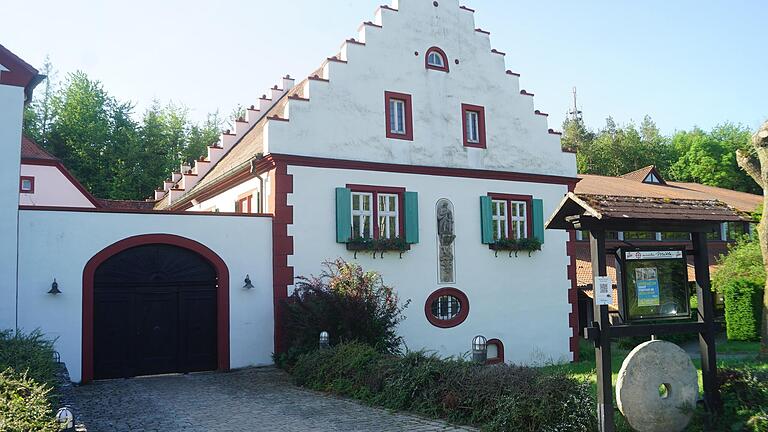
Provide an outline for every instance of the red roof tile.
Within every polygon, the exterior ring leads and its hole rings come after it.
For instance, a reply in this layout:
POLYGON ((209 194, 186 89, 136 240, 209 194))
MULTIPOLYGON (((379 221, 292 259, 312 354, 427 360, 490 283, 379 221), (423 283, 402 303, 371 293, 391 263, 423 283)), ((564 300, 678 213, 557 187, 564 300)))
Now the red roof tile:
POLYGON ((21 158, 26 159, 49 160, 57 161, 59 159, 49 153, 28 137, 26 135, 22 135, 21 146, 21 158))

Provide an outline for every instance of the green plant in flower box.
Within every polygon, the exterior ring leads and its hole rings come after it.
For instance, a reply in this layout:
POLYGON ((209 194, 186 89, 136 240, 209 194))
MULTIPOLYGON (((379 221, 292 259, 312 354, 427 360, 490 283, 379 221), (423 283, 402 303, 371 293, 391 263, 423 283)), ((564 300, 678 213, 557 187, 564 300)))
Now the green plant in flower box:
POLYGON ((357 251, 367 251, 374 252, 374 258, 377 252, 383 257, 384 252, 398 252, 402 255, 403 252, 410 250, 410 246, 405 239, 400 237, 376 239, 374 238, 357 236, 352 238, 346 245, 348 250, 355 252, 355 259, 357 251))
POLYGON ((494 243, 490 244, 490 249, 496 251, 509 251, 510 255, 514 252, 516 257, 518 251, 526 251, 530 254, 535 251, 540 251, 542 244, 538 238, 532 237, 530 238, 525 238, 513 239, 503 238, 498 240, 494 243))

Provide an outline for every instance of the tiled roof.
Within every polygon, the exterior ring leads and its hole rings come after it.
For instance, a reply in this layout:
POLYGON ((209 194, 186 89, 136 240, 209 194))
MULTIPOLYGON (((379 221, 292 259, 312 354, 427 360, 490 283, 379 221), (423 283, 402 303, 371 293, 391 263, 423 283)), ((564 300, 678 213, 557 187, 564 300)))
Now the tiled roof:
POLYGON ((59 159, 49 153, 28 137, 26 135, 22 135, 21 146, 21 159, 29 159, 48 160, 57 161, 59 159))
POLYGON ((141 201, 123 200, 119 200, 97 199, 97 200, 102 207, 107 209, 122 210, 153 210, 154 204, 156 204, 152 201, 141 201))
POLYGON ((578 198, 586 203, 604 219, 637 220, 671 220, 680 219, 700 221, 710 221, 721 222, 746 220, 735 209, 717 200, 703 200, 679 198, 636 197, 630 196, 596 195, 578 194, 578 198))
POLYGON ((642 183, 643 178, 638 181, 624 177, 613 177, 593 175, 579 175, 580 181, 576 184, 575 194, 580 195, 607 195, 616 196, 697 200, 719 200, 743 212, 753 212, 762 203, 762 197, 758 195, 692 183, 669 182, 665 185, 642 183))
POLYGON ((640 169, 620 176, 622 178, 637 182, 644 182, 649 175, 653 173, 659 181, 661 181, 664 185, 664 180, 653 164, 648 166, 640 169))

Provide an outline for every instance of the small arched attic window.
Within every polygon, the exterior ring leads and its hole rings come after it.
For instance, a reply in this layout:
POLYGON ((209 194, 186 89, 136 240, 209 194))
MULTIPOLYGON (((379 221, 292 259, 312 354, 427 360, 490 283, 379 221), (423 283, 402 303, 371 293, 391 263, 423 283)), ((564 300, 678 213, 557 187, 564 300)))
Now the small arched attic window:
POLYGON ((449 72, 449 69, 447 56, 443 50, 437 47, 432 47, 427 51, 426 56, 426 68, 440 71, 449 72))

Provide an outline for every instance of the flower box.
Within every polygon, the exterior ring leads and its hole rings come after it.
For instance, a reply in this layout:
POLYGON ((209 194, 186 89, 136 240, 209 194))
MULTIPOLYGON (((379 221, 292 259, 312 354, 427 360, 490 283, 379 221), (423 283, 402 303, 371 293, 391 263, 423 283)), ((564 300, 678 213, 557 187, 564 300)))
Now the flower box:
POLYGON ((375 260, 377 253, 382 259, 385 252, 398 252, 401 259, 403 252, 410 250, 411 246, 402 238, 386 239, 356 238, 346 243, 347 250, 355 252, 355 260, 358 252, 372 252, 375 260))
POLYGON ((500 251, 508 251, 510 258, 514 252, 515 257, 517 257, 519 251, 527 252, 530 257, 531 253, 536 251, 540 251, 542 244, 537 238, 523 238, 521 239, 504 239, 498 240, 494 243, 489 244, 489 249, 494 250, 497 257, 500 251))

